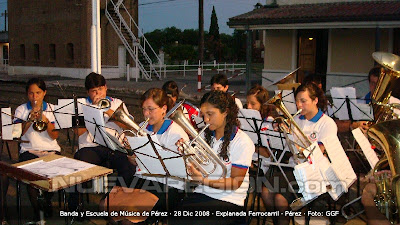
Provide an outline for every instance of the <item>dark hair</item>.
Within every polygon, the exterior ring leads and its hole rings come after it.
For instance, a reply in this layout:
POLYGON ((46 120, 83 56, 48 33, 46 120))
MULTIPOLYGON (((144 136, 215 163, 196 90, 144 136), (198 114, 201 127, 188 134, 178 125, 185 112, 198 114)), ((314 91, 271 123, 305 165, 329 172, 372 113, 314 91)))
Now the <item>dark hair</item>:
POLYGON ((178 98, 179 96, 179 91, 178 86, 175 81, 168 81, 163 84, 162 89, 166 92, 167 96, 172 97, 174 97, 178 98))
POLYGON ((265 104, 269 99, 269 94, 267 90, 262 86, 258 84, 257 84, 254 86, 248 91, 246 96, 256 95, 255 96, 256 98, 259 103, 261 104, 260 113, 262 117, 262 118, 266 118, 269 116, 275 117, 278 116, 275 110, 275 107, 270 105, 265 104))
POLYGON ((316 84, 317 86, 322 84, 322 82, 321 75, 314 74, 310 74, 303 79, 303 83, 307 83, 312 82, 316 84))
POLYGON ((296 89, 295 93, 295 97, 297 96, 299 92, 306 91, 308 91, 309 95, 309 97, 313 100, 315 100, 315 98, 319 98, 318 99, 317 107, 323 111, 326 111, 327 109, 327 100, 325 96, 323 91, 314 83, 312 82, 308 82, 310 83, 305 83, 301 85, 296 89))
POLYGON ((214 83, 222 85, 224 87, 226 87, 228 84, 228 80, 226 75, 222 74, 218 74, 214 75, 211 79, 210 84, 213 85, 214 83))
POLYGON ((94 73, 96 72, 92 72, 86 76, 85 81, 85 86, 86 90, 89 90, 93 88, 104 86, 106 85, 106 81, 104 77, 100 74, 94 73))
POLYGON ((29 79, 26 85, 26 93, 27 93, 31 85, 36 84, 41 90, 45 91, 47 90, 45 82, 42 79, 38 78, 32 78, 30 79, 29 79))
POLYGON ((172 99, 168 97, 164 90, 163 90, 159 88, 149 88, 141 97, 141 106, 143 106, 143 104, 146 100, 151 98, 159 107, 163 107, 165 104, 167 107, 167 111, 171 109, 173 104, 172 101, 172 99))
POLYGON ((372 68, 369 72, 368 77, 368 81, 370 81, 371 76, 378 77, 378 79, 380 75, 383 68, 380 66, 376 66, 372 68))
MULTIPOLYGON (((208 103, 212 105, 216 108, 218 108, 221 113, 227 113, 226 120, 226 124, 224 130, 224 138, 221 148, 220 146, 219 156, 226 160, 228 159, 228 148, 230 141, 231 136, 234 131, 235 127, 239 127, 240 123, 237 117, 239 110, 233 98, 227 93, 220 91, 212 91, 207 93, 203 96, 201 100, 201 104, 208 103)), ((212 130, 211 132, 208 128, 205 132, 205 138, 208 144, 212 145, 211 144, 212 130)))

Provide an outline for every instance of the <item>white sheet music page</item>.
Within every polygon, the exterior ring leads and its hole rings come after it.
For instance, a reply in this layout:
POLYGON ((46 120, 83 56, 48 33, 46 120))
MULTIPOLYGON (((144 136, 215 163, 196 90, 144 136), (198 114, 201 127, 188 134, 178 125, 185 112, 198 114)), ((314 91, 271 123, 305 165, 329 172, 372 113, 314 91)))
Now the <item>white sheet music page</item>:
POLYGON ((104 120, 103 111, 97 108, 96 108, 89 106, 83 105, 83 111, 85 122, 85 126, 88 131, 94 140, 92 141, 100 145, 105 146, 110 148, 113 150, 117 150, 112 148, 116 146, 121 144, 117 141, 111 139, 109 135, 107 135, 107 129, 111 129, 105 127, 105 122, 104 120))
POLYGON ((4 140, 13 140, 13 127, 11 115, 11 108, 1 108, 1 121, 2 129, 1 138, 4 140))
POLYGON ((357 142, 360 146, 371 167, 372 168, 374 168, 376 164, 379 160, 375 152, 372 148, 372 146, 371 144, 360 129, 359 128, 352 130, 352 133, 357 142))
POLYGON ((294 175, 299 186, 299 191, 303 196, 306 201, 310 200, 326 192, 326 184, 320 172, 318 167, 312 166, 314 165, 307 162, 303 163, 299 164, 294 167, 294 175))
POLYGON ((260 134, 261 142, 262 146, 268 147, 268 129, 272 129, 271 124, 266 122, 262 119, 259 111, 251 109, 239 109, 238 118, 240 122, 240 129, 246 133, 252 140, 254 144, 258 144, 258 137, 257 130, 259 130, 260 134))
POLYGON ((349 120, 348 108, 346 102, 346 97, 347 97, 351 100, 357 101, 356 100, 356 95, 355 88, 353 87, 332 87, 330 91, 332 96, 333 104, 339 109, 335 114, 339 120, 349 120))
POLYGON ((338 176, 340 180, 345 182, 346 186, 345 187, 347 193, 348 188, 356 181, 357 177, 347 156, 338 138, 335 133, 335 135, 331 135, 326 138, 321 140, 328 154, 333 169, 338 176))
MULTIPOLYGON (((57 121, 55 124, 55 128, 58 129, 68 128, 72 127, 72 119, 75 114, 74 99, 58 99, 58 103, 54 108, 54 115, 57 121)), ((82 105, 84 105, 86 100, 84 99, 86 98, 79 98, 77 99, 78 105, 78 116, 82 116, 83 114, 82 105)))
POLYGON ((352 112, 353 120, 360 121, 358 120, 366 121, 370 121, 374 119, 372 105, 367 104, 363 103, 357 103, 357 101, 355 101, 351 100, 350 109, 351 107, 352 112))
POLYGON ((48 178, 52 178, 58 176, 64 176, 88 169, 92 167, 97 166, 96 165, 81 161, 65 157, 46 162, 42 160, 38 160, 38 161, 26 164, 18 167, 29 171, 33 173, 38 174, 44 176, 48 178))
MULTIPOLYGON (((154 174, 160 174, 165 175, 166 173, 155 151, 149 141, 148 136, 140 136, 138 137, 126 137, 132 149, 135 150, 135 154, 137 157, 136 161, 140 169, 139 174, 147 173, 154 174)), ((176 149, 172 149, 168 150, 159 145, 159 141, 156 135, 150 135, 151 138, 155 145, 157 151, 161 157, 167 169, 171 176, 175 176, 179 177, 186 178, 186 169, 183 157, 179 157, 179 155, 176 149)))

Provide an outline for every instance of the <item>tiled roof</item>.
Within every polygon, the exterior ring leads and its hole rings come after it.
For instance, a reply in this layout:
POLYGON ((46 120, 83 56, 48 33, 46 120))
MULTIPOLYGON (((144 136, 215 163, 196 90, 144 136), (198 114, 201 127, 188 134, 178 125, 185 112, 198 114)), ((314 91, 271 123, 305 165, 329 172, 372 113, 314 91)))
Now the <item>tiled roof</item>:
POLYGON ((400 1, 363 1, 361 2, 345 2, 331 3, 309 4, 304 4, 277 6, 266 6, 256 9, 247 13, 230 18, 228 24, 229 26, 240 25, 282 24, 305 23, 327 22, 360 21, 400 21, 400 1))

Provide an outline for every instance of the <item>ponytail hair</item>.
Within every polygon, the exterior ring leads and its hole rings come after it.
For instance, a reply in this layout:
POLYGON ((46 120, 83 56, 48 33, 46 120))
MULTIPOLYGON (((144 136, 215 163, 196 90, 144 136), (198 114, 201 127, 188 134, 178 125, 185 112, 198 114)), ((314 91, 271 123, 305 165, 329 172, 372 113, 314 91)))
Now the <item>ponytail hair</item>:
MULTIPOLYGON (((232 133, 235 132, 236 127, 240 127, 240 123, 237 117, 239 110, 233 98, 230 94, 220 91, 212 91, 207 93, 202 97, 201 102, 201 106, 205 103, 209 103, 215 108, 219 109, 220 113, 227 113, 226 119, 226 123, 224 129, 223 142, 219 150, 219 156, 225 160, 228 160, 229 156, 228 149, 232 133)), ((208 128, 205 132, 205 136, 207 143, 211 145, 212 136, 212 132, 208 128)))
POLYGON ((172 99, 168 97, 165 91, 159 88, 149 88, 141 97, 141 106, 143 106, 143 103, 148 99, 153 99, 153 100, 159 107, 163 107, 165 104, 167 107, 167 112, 172 108, 173 104, 172 99))
POLYGON ((323 111, 326 111, 327 109, 327 100, 325 95, 322 89, 318 87, 315 83, 311 82, 310 82, 303 84, 298 87, 295 92, 295 98, 299 92, 308 91, 309 95, 309 96, 312 100, 318 99, 317 107, 323 111))

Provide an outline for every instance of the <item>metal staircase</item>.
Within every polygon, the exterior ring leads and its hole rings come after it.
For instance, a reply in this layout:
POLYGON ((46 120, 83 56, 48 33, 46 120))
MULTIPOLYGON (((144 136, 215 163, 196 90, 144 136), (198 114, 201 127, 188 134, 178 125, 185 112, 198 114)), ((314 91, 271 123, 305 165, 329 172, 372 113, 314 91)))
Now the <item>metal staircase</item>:
POLYGON ((147 80, 152 80, 152 75, 159 79, 161 79, 161 60, 155 52, 136 23, 131 16, 129 12, 124 5, 122 0, 107 0, 106 8, 105 13, 107 18, 131 56, 138 67, 143 77, 147 80), (137 29, 139 38, 136 37, 134 33, 134 29, 137 29), (124 14, 129 21, 125 20, 122 14, 124 14), (157 64, 153 64, 153 60, 157 62, 157 64))

